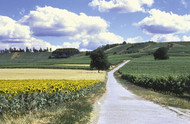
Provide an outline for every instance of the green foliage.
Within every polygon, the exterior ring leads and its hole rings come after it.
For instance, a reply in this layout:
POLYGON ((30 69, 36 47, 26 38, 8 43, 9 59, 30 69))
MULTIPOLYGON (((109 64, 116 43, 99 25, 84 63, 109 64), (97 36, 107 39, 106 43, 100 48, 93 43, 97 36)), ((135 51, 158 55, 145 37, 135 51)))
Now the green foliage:
POLYGON ((136 85, 146 88, 152 88, 153 90, 165 93, 172 93, 177 95, 181 95, 185 92, 189 92, 190 90, 189 84, 190 80, 190 76, 183 76, 175 77, 171 76, 167 77, 160 77, 154 78, 143 76, 127 75, 122 75, 122 78, 125 79, 130 82, 136 85))
POLYGON ((134 59, 119 70, 120 72, 123 76, 122 77, 127 80, 136 85, 146 88, 151 88, 157 91, 163 92, 166 93, 172 93, 180 95, 184 93, 184 92, 188 92, 189 94, 190 88, 190 76, 186 76, 190 73, 189 67, 190 68, 189 62, 190 58, 188 57, 171 57, 171 59, 164 61, 154 61, 151 56, 147 56, 147 57, 138 58, 134 59))
POLYGON ((61 106, 65 104, 76 100, 90 93, 93 88, 102 85, 102 83, 97 83, 99 84, 95 84, 86 88, 81 88, 81 89, 74 92, 71 92, 67 93, 59 91, 52 93, 43 93, 37 92, 29 94, 27 92, 26 94, 20 93, 15 96, 14 96, 11 98, 2 94, 1 96, 0 94, 0 118, 3 118, 4 114, 7 114, 11 116, 16 117, 20 115, 28 114, 29 112, 34 111, 45 110, 49 108, 57 106, 61 106))
POLYGON ((130 74, 139 76, 144 75, 148 77, 153 77, 168 76, 172 75, 176 76, 185 75, 189 75, 190 73, 190 67, 189 60, 190 62, 190 57, 170 57, 170 59, 163 61, 153 61, 155 60, 151 57, 153 56, 145 56, 147 57, 135 58, 132 60, 127 64, 120 69, 120 72, 123 74, 130 74))
POLYGON ((68 124, 77 124, 77 123, 81 124, 85 124, 89 123, 90 117, 90 115, 93 110, 93 104, 96 100, 98 96, 99 98, 105 91, 105 83, 99 83, 94 85, 96 86, 89 92, 84 96, 86 97, 81 97, 81 98, 74 102, 72 102, 68 104, 66 104, 66 111, 65 111, 57 117, 56 118, 56 124, 63 124, 61 123, 68 124))
POLYGON ((91 61, 90 65, 91 69, 95 68, 99 71, 100 70, 105 70, 109 69, 110 65, 107 59, 107 57, 103 51, 101 50, 96 50, 92 52, 90 56, 91 60, 91 61))
POLYGON ((52 55, 48 58, 67 58, 75 54, 78 54, 79 52, 79 50, 74 48, 65 48, 61 49, 56 49, 56 50, 52 52, 52 55))
POLYGON ((185 93, 184 95, 180 96, 173 94, 164 94, 161 92, 153 91, 150 87, 149 89, 138 86, 133 84, 128 81, 125 81, 127 80, 121 78, 121 74, 120 76, 119 73, 115 73, 116 78, 118 82, 127 87, 127 89, 131 91, 133 93, 137 95, 142 97, 147 100, 152 101, 155 103, 167 106, 171 106, 179 108, 188 109, 190 109, 189 99, 190 97, 189 97, 190 95, 185 93))
POLYGON ((169 57, 167 53, 168 53, 168 48, 164 47, 161 47, 159 48, 155 51, 153 55, 154 55, 154 59, 157 60, 162 60, 169 59, 169 57))

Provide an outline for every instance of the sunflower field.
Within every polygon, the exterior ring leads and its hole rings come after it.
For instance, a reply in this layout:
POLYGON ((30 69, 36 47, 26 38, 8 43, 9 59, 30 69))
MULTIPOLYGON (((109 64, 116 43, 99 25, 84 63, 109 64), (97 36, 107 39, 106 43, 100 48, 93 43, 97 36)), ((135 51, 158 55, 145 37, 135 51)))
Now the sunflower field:
POLYGON ((67 102, 75 100, 81 96, 83 96, 89 92, 94 86, 99 85, 101 81, 97 80, 0 80, 0 117, 4 114, 15 115, 21 114, 25 114, 33 110, 39 110, 47 108, 53 106, 64 104, 64 102, 67 102))

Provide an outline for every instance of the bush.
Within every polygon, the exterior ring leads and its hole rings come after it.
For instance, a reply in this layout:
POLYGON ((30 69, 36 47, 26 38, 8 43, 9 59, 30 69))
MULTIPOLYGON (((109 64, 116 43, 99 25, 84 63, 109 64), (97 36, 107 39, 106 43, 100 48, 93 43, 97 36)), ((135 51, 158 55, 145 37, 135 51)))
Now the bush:
POLYGON ((169 57, 167 53, 168 53, 168 48, 164 47, 160 47, 162 48, 159 48, 155 51, 153 55, 154 55, 154 59, 157 60, 162 60, 169 59, 169 57))

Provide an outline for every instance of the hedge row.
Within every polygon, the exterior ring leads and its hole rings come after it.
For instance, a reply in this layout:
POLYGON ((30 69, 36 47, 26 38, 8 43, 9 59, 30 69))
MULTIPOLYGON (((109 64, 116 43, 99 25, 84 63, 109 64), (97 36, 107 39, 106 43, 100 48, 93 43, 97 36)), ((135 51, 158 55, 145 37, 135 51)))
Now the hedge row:
POLYGON ((176 76, 160 77, 155 78, 151 77, 143 76, 137 76, 128 74, 126 75, 122 75, 122 78, 136 85, 146 88, 151 88, 156 91, 162 92, 168 94, 172 93, 177 95, 181 95, 185 92, 189 93, 190 95, 190 75, 188 76, 182 76, 174 77, 176 76))

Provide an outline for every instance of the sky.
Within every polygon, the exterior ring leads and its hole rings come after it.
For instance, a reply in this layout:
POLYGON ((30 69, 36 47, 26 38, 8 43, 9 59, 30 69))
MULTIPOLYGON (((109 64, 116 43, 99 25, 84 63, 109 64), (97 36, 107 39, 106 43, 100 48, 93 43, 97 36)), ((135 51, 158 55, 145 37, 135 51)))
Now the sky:
POLYGON ((93 50, 100 46, 108 44, 121 43, 124 41, 128 43, 134 43, 150 41, 160 42, 181 41, 190 41, 190 0, 0 0, 0 49, 8 48, 12 47, 21 48, 46 48, 48 47, 53 49, 60 48, 76 48, 82 50, 93 50))

